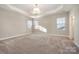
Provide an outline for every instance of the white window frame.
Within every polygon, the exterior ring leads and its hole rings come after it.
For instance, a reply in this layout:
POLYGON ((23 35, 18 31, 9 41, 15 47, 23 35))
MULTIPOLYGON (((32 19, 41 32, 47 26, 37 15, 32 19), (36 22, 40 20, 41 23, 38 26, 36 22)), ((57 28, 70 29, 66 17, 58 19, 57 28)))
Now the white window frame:
POLYGON ((60 30, 65 30, 65 28, 66 18, 64 17, 60 17, 59 19, 58 17, 56 23, 57 21, 57 29, 60 30))

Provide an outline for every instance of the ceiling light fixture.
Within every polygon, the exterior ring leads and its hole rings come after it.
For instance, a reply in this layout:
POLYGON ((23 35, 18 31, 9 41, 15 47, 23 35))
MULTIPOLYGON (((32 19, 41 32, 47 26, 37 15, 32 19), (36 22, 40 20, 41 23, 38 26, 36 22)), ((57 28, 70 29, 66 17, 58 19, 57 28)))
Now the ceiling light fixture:
POLYGON ((32 12, 34 16, 37 15, 41 14, 40 13, 40 10, 38 6, 38 4, 35 4, 32 12))

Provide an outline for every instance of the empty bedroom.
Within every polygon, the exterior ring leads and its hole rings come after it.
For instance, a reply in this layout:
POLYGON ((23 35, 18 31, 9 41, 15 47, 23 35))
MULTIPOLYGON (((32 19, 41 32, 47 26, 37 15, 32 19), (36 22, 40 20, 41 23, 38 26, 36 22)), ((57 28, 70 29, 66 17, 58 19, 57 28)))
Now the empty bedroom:
POLYGON ((77 4, 0 4, 0 54, 78 54, 79 52, 79 25, 78 27, 79 23, 79 5, 77 4))

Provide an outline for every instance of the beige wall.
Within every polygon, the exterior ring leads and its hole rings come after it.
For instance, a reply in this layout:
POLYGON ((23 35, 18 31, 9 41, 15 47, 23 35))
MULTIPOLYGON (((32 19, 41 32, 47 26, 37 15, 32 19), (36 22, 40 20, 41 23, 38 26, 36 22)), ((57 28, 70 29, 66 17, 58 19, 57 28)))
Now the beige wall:
POLYGON ((69 16, 68 18, 69 14, 68 12, 66 13, 62 13, 51 15, 38 19, 36 20, 39 20, 39 24, 47 29, 47 33, 51 34, 62 35, 67 35, 68 37, 69 33, 69 16), (63 30, 58 30, 56 26, 56 19, 60 17, 66 17, 66 25, 65 23, 66 27, 65 25, 65 30, 61 31, 63 30))
POLYGON ((27 19, 28 20, 30 19, 16 12, 7 10, 0 8, 0 38, 4 38, 18 35, 23 34, 25 34, 26 32, 26 34, 31 32, 31 30, 27 28, 26 23, 27 19))
POLYGON ((73 40, 75 44, 79 47, 79 10, 78 6, 75 6, 70 12, 70 38, 74 38, 74 40, 73 40), (74 19, 71 19, 71 17, 72 15, 74 19))
POLYGON ((75 9, 74 8, 70 11, 69 16, 69 24, 70 28, 69 26, 70 31, 69 29, 70 39, 74 39, 74 31, 75 25, 74 27, 75 23, 75 9))
POLYGON ((74 24, 74 42, 79 48, 79 8, 77 8, 79 7, 75 8, 74 12, 73 10, 75 19, 74 24))

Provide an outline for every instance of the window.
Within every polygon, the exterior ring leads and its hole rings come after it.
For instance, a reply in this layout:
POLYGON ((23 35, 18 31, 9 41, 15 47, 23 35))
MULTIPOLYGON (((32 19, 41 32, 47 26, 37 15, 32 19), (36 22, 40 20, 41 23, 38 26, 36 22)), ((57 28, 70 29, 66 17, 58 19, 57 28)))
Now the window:
POLYGON ((38 29, 39 23, 38 21, 34 20, 35 29, 38 29))
POLYGON ((65 17, 61 17, 63 18, 57 18, 57 29, 64 30, 65 30, 65 17))
POLYGON ((27 22, 27 27, 30 28, 32 27, 32 22, 33 21, 29 20, 27 22))

